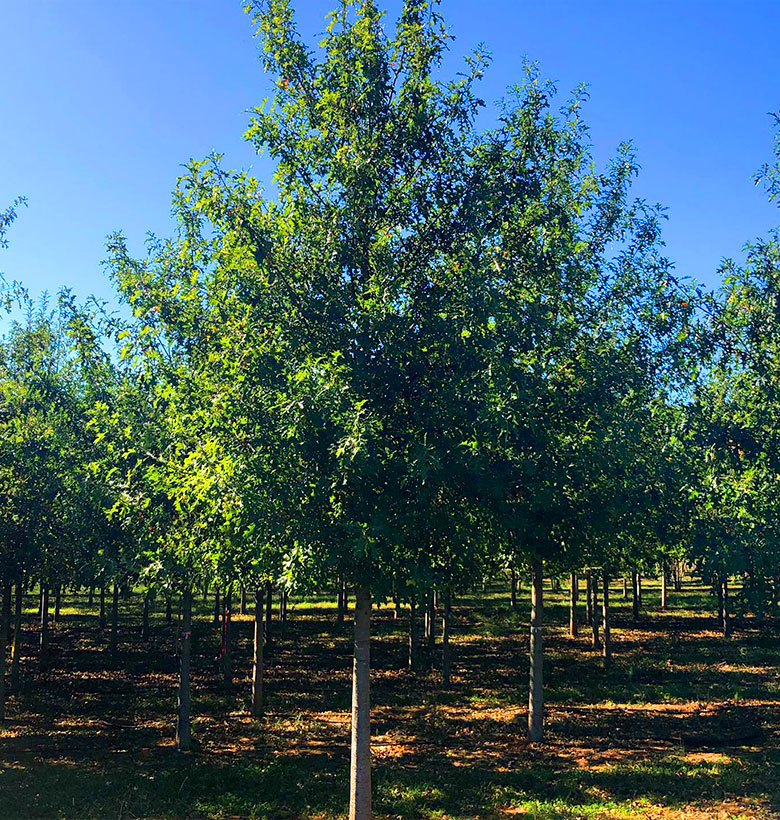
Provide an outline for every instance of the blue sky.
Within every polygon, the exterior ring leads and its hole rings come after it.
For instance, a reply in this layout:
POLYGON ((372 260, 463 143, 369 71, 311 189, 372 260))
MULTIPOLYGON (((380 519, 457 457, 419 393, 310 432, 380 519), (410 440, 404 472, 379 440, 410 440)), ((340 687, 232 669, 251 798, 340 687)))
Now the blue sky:
MULTIPOLYGON (((22 193, 30 202, 10 231, 10 249, 0 251, 0 268, 8 278, 21 279, 33 293, 71 285, 79 295, 110 297, 111 289, 101 267, 106 234, 122 228, 136 253, 142 253, 145 232, 170 233, 170 193, 183 162, 218 149, 232 166, 252 167, 256 176, 270 183, 272 168, 242 140, 248 109, 262 101, 270 87, 261 68, 249 18, 233 0, 0 0, 0 208, 22 193)), ((533 59, 564 91, 588 82, 591 99, 585 111, 600 160, 605 160, 620 140, 634 140, 642 169, 635 193, 669 208, 666 243, 679 272, 715 285, 717 264, 725 256, 739 256, 743 243, 780 223, 780 213, 751 182, 751 175, 772 153, 769 111, 780 111, 780 3, 775 0, 658 0, 651 2, 444 0, 442 10, 456 37, 447 69, 455 72, 463 55, 483 42, 495 59, 481 91, 489 104, 500 98, 506 86, 521 79, 523 57, 533 59)), ((297 0, 300 27, 313 45, 335 0, 297 0)), ((399 3, 385 3, 392 21, 399 3)))

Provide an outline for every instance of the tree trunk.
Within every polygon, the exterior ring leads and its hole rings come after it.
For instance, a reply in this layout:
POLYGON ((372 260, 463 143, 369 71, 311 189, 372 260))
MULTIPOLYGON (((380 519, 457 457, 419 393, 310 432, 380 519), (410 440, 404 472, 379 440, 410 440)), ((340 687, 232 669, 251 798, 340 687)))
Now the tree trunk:
POLYGON ((247 614, 247 600, 246 589, 242 585, 240 593, 240 613, 242 616, 247 614))
POLYGON ((585 571, 586 587, 586 621, 588 626, 592 626, 593 620, 593 602, 592 589, 593 583, 590 569, 585 571))
POLYGON ((105 594, 105 586, 101 586, 100 593, 100 606, 99 621, 100 629, 103 633, 106 628, 106 617, 105 594))
POLYGON ((219 587, 215 585, 215 596, 214 600, 213 621, 213 625, 219 625, 221 621, 222 613, 221 603, 220 598, 220 591, 219 587))
POLYGON ((640 610, 640 604, 639 577, 637 572, 633 570, 632 575, 632 617, 635 621, 639 618, 640 610))
POLYGON ((451 655, 452 655, 450 642, 451 620, 451 596, 448 588, 444 594, 444 604, 442 618, 442 683, 444 687, 449 687, 451 683, 451 655))
POLYGON ((366 587, 357 587, 355 591, 353 680, 352 695, 352 726, 350 780, 350 803, 349 820, 371 820, 371 762, 370 739, 370 593, 366 587))
POLYGON ((416 601, 413 593, 410 597, 409 623, 408 640, 408 669, 415 670, 418 666, 418 650, 416 601))
POLYGON ((337 607, 337 624, 341 625, 344 623, 345 615, 345 606, 344 583, 343 579, 340 576, 338 582, 337 607))
POLYGON ((119 596, 119 586, 115 581, 113 586, 112 609, 112 616, 110 643, 110 652, 112 659, 116 656, 118 644, 118 618, 119 596))
POLYGON ((88 591, 88 606, 92 606, 94 602, 94 586, 90 585, 88 591))
POLYGON ((427 661, 430 666, 434 657, 436 638, 436 613, 434 593, 433 587, 428 592, 427 609, 428 622, 427 641, 427 661))
POLYGON ((147 591, 144 597, 142 623, 142 641, 146 642, 149 638, 149 624, 150 602, 150 593, 147 591))
POLYGON ((253 655, 252 686, 251 704, 253 716, 260 716, 263 712, 263 610, 264 598, 262 586, 257 586, 255 595, 254 632, 253 655))
POLYGON ((605 670, 610 667, 612 659, 611 630, 610 617, 609 584, 609 576, 605 570, 602 574, 603 584, 602 601, 603 623, 603 661, 605 670))
POLYGON ((39 651, 39 663, 41 667, 45 667, 48 661, 49 635, 48 615, 49 611, 49 586, 42 582, 40 597, 40 623, 41 625, 39 651))
POLYGON ((221 656, 223 679, 226 684, 231 684, 233 675, 232 662, 232 642, 231 629, 232 607, 232 583, 227 589, 224 598, 222 638, 221 656))
POLYGON ((55 603, 54 622, 59 624, 60 620, 61 608, 62 588, 61 584, 58 583, 55 588, 55 603))
POLYGON ((517 606, 517 575, 514 566, 511 570, 511 606, 512 610, 516 610, 517 606))
POLYGON ((191 703, 190 680, 191 639, 192 617, 192 590, 188 583, 182 595, 182 615, 180 629, 180 667, 178 701, 178 716, 176 730, 176 746, 179 751, 185 752, 191 749, 191 703))
POLYGON ((541 741, 543 737, 544 698, 543 683, 543 665, 544 657, 543 634, 543 563, 541 558, 533 558, 531 573, 531 606, 529 660, 530 667, 529 680, 528 739, 533 742, 541 741))
POLYGON ((600 636, 600 616, 598 598, 598 593, 599 585, 598 578, 598 570, 592 579, 592 625, 592 649, 599 652, 602 648, 600 636))
POLYGON ((730 638, 732 633, 732 626, 729 608, 729 596, 728 575, 723 575, 721 580, 722 598, 722 604, 721 627, 724 638, 730 638))
POLYGON ((577 572, 572 571, 570 577, 570 595, 569 618, 569 633, 570 637, 574 638, 578 637, 578 615, 577 611, 579 584, 577 572))
POLYGON ((665 565, 663 564, 661 574, 661 599, 660 606, 661 610, 667 610, 667 600, 668 592, 667 588, 668 580, 668 571, 665 565))
POLYGON ((172 623, 172 598, 170 594, 166 598, 166 621, 168 624, 172 623))
POLYGON ((15 621, 12 648, 10 686, 13 691, 18 691, 19 685, 20 658, 21 648, 21 636, 23 609, 23 585, 22 581, 17 581, 16 585, 15 606, 15 621))
POLYGON ((273 586, 270 580, 266 582, 266 598, 265 621, 265 645, 267 650, 270 651, 272 644, 272 616, 273 594, 273 586))
POLYGON ((9 627, 9 623, 11 592, 11 586, 10 582, 3 582, 1 590, 2 594, 2 601, 0 607, 0 722, 5 721, 5 699, 6 689, 5 685, 6 675, 6 655, 9 627))
POLYGON ((627 578, 623 576, 622 581, 622 597, 624 601, 628 599, 628 587, 627 578))

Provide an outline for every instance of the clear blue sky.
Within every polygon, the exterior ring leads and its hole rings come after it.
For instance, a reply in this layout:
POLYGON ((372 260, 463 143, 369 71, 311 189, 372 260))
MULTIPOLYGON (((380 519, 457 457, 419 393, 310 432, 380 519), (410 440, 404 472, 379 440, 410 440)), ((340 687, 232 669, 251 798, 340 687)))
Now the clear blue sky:
MULTIPOLYGON (((71 285, 80 295, 112 293, 101 268, 106 234, 121 228, 138 254, 146 231, 170 232, 169 196, 182 162, 215 150, 223 151, 232 166, 251 167, 260 179, 270 181, 271 168, 241 140, 249 109, 268 93, 249 19, 233 0, 0 0, 0 208, 20 193, 30 201, 11 230, 9 250, 0 250, 0 269, 36 292, 71 285)), ((445 0, 441 7, 456 38, 449 67, 481 41, 492 51, 495 60, 482 91, 490 104, 520 77, 523 56, 540 62, 543 73, 568 90, 583 82, 590 84, 591 100, 585 112, 601 159, 623 138, 635 141, 643 171, 635 192, 669 207, 666 243, 679 271, 712 285, 720 258, 739 254, 744 242, 780 223, 780 213, 751 182, 751 174, 771 155, 772 137, 768 112, 780 110, 780 3, 775 0, 637 0, 614 2, 543 0, 445 0)), ((336 0, 298 0, 300 28, 313 39, 336 0)), ((392 18, 399 4, 387 3, 392 18)))

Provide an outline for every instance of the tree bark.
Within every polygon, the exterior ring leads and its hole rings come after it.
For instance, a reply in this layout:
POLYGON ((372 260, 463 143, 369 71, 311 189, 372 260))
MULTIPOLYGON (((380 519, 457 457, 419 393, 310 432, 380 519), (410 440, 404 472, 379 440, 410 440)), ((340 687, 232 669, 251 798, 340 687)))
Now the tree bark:
POLYGON ((149 638, 149 625, 150 603, 150 593, 147 591, 144 596, 142 622, 142 641, 146 642, 149 638))
POLYGON ((62 589, 62 585, 58 583, 55 588, 55 600, 54 623, 60 623, 61 607, 62 589))
POLYGON ((607 669, 611 666, 612 658, 611 631, 610 616, 609 583, 609 576, 605 570, 602 574, 603 587, 602 598, 603 626, 603 658, 604 668, 607 669))
POLYGON ((721 627, 724 638, 730 638, 732 634, 732 625, 729 607, 729 596, 728 575, 723 575, 721 580, 722 598, 722 606, 721 627))
POLYGON ((432 586, 428 594, 427 605, 428 629, 426 637, 427 641, 427 661, 429 665, 433 662, 436 640, 436 613, 434 591, 432 586))
POLYGON ((418 666, 418 650, 416 601, 413 592, 410 598, 409 623, 408 640, 408 669, 415 670, 418 666))
POLYGON ((49 635, 48 612, 49 614, 49 586, 42 582, 40 597, 40 623, 41 625, 39 651, 39 665, 44 668, 48 661, 49 635))
POLYGON ((261 716, 263 711, 263 614, 264 596, 262 586, 257 586, 255 593, 254 631, 253 654, 252 687, 251 703, 253 716, 261 716))
POLYGON ((392 597, 394 608, 394 613, 393 617, 395 621, 400 619, 401 611, 400 599, 398 591, 397 582, 397 578, 394 574, 392 584, 392 597))
POLYGON ((340 576, 338 582, 337 607, 337 624, 341 625, 344 623, 345 613, 344 581, 340 576))
POLYGON ((106 617, 105 594, 105 586, 101 586, 100 593, 100 604, 99 621, 100 629, 103 633, 106 628, 106 617))
POLYGON ((578 575, 573 571, 570 576, 570 595, 569 618, 569 633, 570 637, 574 638, 578 637, 578 614, 577 610, 579 586, 578 575))
POLYGON ((232 665, 232 639, 231 630, 232 608, 232 584, 228 586, 224 599, 222 639, 221 655, 223 679, 226 684, 232 683, 233 672, 232 665))
POLYGON ((267 652, 271 650, 273 641, 272 636, 272 616, 273 594, 273 585, 270 580, 266 582, 266 598, 265 621, 265 644, 267 652))
POLYGON ((166 599, 166 621, 168 624, 172 623, 172 600, 171 595, 168 595, 166 599))
POLYGON ((593 585, 591 571, 586 569, 585 573, 586 585, 586 621, 588 626, 592 626, 593 618, 593 604, 592 587, 593 585))
POLYGON ((88 591, 88 606, 92 606, 94 602, 94 586, 90 585, 88 591))
POLYGON ((352 690, 352 725, 350 779, 350 803, 349 820, 371 820, 371 762, 370 739, 370 594, 367 588, 360 586, 355 591, 353 683, 352 690))
POLYGON ((598 570, 592 578, 592 624, 592 649, 599 652, 602 648, 600 636, 600 618, 598 598, 599 580, 598 570))
POLYGON ((222 613, 221 603, 220 598, 220 591, 219 586, 215 585, 215 596, 214 600, 213 621, 213 625, 219 625, 221 621, 222 613))
POLYGON ((188 583, 182 595, 182 615, 180 627, 180 667, 178 701, 178 716, 176 730, 176 746, 179 751, 185 752, 191 749, 191 702, 190 679, 191 641, 192 615, 192 590, 188 583))
POLYGON ((242 616, 247 614, 247 600, 246 589, 242 585, 240 593, 240 613, 242 616))
POLYGON ((639 618, 641 601, 640 602, 639 579, 638 573, 634 570, 632 573, 632 617, 635 621, 639 618))
POLYGON ((622 581, 622 597, 624 601, 628 599, 628 585, 627 578, 623 576, 622 581))
POLYGON ((668 591, 667 587, 668 583, 668 572, 667 567, 663 564, 661 574, 661 597, 660 606, 661 610, 667 610, 667 605, 668 591))
POLYGON ((21 636, 23 609, 23 585, 22 581, 17 581, 16 585, 15 604, 15 618, 13 640, 11 651, 11 665, 10 686, 13 691, 18 691, 19 685, 20 658, 21 648, 21 636))
POLYGON ((111 634, 110 639, 110 652, 112 659, 116 656, 118 645, 118 617, 119 595, 119 586, 115 580, 113 585, 111 634))
POLYGON ((510 594, 511 606, 512 610, 517 610, 517 576, 516 571, 513 566, 511 569, 511 589, 510 594))
POLYGON ((543 638, 543 563, 541 558, 535 557, 532 562, 531 573, 531 605, 529 659, 529 698, 528 721, 528 740, 534 742, 541 741, 543 737, 544 709, 543 670, 544 653, 543 638))
POLYGON ((444 594, 444 604, 442 618, 442 683, 444 687, 449 687, 451 683, 452 652, 450 643, 451 621, 451 595, 448 588, 444 594))
POLYGON ((0 722, 5 721, 6 672, 6 654, 9 629, 10 602, 11 596, 11 586, 10 582, 3 582, 1 591, 2 593, 2 601, 0 605, 0 722))

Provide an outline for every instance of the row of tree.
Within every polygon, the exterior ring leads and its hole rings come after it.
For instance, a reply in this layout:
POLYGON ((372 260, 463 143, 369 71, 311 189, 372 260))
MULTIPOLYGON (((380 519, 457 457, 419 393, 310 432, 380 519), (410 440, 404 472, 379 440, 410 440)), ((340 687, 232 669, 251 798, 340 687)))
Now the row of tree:
MULTIPOLYGON (((478 83, 489 61, 477 51, 454 82, 438 79, 450 36, 431 0, 406 0, 392 36, 370 0, 347 0, 331 18, 317 55, 298 36, 289 0, 268 0, 253 7, 265 69, 277 79, 274 102, 254 112, 246 137, 277 163, 272 200, 249 174, 223 170, 219 156, 191 162, 174 191, 177 232, 171 239, 150 238, 144 259, 132 257, 121 234, 109 238, 107 263, 123 307, 117 314, 93 300, 82 306, 65 290, 57 306, 30 302, 4 338, 0 356, 0 577, 7 614, 13 585, 40 584, 44 633, 50 591, 75 583, 101 591, 112 588, 114 612, 120 587, 131 582, 181 602, 178 748, 190 746, 189 664, 193 589, 215 584, 228 597, 241 587, 257 600, 253 710, 262 709, 262 609, 271 589, 353 589, 355 634, 350 818, 370 818, 369 646, 371 602, 392 597, 411 605, 410 633, 438 590, 448 645, 451 598, 478 576, 531 571, 529 739, 543 736, 543 577, 570 574, 575 605, 578 573, 587 575, 590 608, 602 593, 604 658, 609 662, 609 579, 631 577, 654 571, 666 576, 684 559, 717 591, 726 632, 730 576, 742 576, 745 605, 759 614, 776 604, 780 563, 778 395, 780 384, 780 241, 777 235, 749 246, 744 264, 724 263, 722 289, 710 295, 675 273, 662 248, 662 210, 630 196, 637 165, 631 145, 621 145, 606 169, 595 168, 579 91, 556 113, 556 89, 529 66, 522 84, 508 91, 491 127, 480 129, 478 83)), ((778 166, 770 163, 760 174, 772 198, 778 195, 778 166)), ((7 287, 9 305, 21 291, 7 287)))

